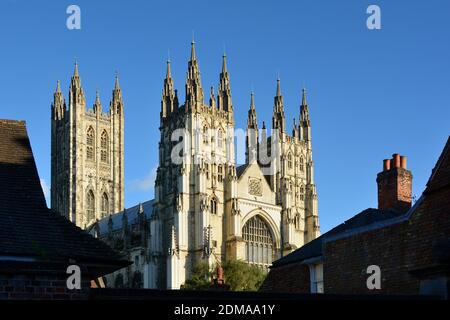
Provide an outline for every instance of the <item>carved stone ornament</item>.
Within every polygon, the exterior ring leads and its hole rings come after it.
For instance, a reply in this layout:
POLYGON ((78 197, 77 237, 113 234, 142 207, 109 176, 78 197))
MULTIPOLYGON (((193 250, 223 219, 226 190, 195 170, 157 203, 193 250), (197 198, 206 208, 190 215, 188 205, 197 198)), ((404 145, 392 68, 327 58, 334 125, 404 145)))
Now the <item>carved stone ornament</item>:
POLYGON ((261 179, 257 178, 250 177, 248 183, 248 191, 250 195, 258 196, 262 196, 262 184, 261 179))

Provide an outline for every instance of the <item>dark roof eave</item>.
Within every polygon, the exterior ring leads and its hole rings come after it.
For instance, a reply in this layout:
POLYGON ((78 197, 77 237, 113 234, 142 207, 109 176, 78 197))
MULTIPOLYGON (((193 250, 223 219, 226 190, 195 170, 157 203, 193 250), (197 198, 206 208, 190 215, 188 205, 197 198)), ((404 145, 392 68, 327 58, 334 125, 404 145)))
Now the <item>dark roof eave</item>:
POLYGON ((0 273, 7 273, 16 274, 20 273, 27 274, 66 274, 67 268, 70 265, 77 265, 81 268, 82 276, 92 279, 108 274, 128 266, 131 262, 122 260, 120 261, 113 261, 109 262, 105 261, 92 263, 93 262, 85 262, 81 261, 73 262, 59 260, 59 261, 40 260, 28 261, 8 261, 4 260, 0 262, 0 273))
POLYGON ((112 272, 119 269, 126 267, 132 264, 132 262, 124 259, 112 259, 96 258, 80 256, 76 256, 64 257, 60 256, 54 257, 48 257, 42 260, 42 257, 22 254, 0 253, 0 263, 7 263, 14 264, 16 263, 53 265, 65 265, 76 264, 82 266, 90 267, 103 266, 107 266, 114 269, 112 272))
POLYGON ((307 265, 313 262, 318 262, 324 259, 322 254, 319 255, 315 255, 303 258, 303 259, 294 260, 286 261, 281 258, 280 259, 275 261, 269 269, 276 268, 292 264, 303 264, 307 265))

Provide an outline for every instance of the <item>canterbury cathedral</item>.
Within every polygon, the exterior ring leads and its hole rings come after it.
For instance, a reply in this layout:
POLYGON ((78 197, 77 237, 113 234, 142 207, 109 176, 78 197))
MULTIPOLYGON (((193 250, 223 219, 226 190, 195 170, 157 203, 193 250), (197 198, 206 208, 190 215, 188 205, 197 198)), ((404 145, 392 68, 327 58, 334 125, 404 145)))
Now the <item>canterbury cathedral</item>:
POLYGON ((245 164, 236 164, 236 151, 240 138, 236 133, 231 88, 226 56, 224 54, 217 89, 203 90, 194 41, 192 42, 186 77, 184 102, 180 99, 171 74, 171 65, 169 60, 161 97, 159 159, 153 199, 127 209, 123 209, 123 104, 117 79, 108 114, 103 114, 98 96, 92 110, 85 111, 85 104, 77 69, 72 79, 68 112, 58 85, 52 110, 52 207, 119 251, 134 264, 105 277, 107 287, 133 287, 171 289, 179 289, 190 276, 197 263, 207 262, 211 265, 230 259, 241 259, 250 264, 266 269, 276 260, 319 236, 318 204, 312 156, 311 125, 305 89, 299 99, 299 119, 294 119, 291 131, 286 124, 280 79, 276 82, 271 128, 266 128, 265 122, 260 126, 257 120, 257 110, 253 92, 249 98, 247 127, 244 131, 245 164))

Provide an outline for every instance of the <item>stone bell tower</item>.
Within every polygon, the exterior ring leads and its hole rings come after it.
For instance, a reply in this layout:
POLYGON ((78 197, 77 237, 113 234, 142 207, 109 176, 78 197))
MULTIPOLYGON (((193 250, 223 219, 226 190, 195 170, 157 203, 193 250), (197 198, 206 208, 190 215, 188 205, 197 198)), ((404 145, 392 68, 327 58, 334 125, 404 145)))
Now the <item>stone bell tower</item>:
POLYGON ((69 90, 69 104, 68 109, 58 81, 51 109, 51 208, 57 211, 78 226, 84 228, 101 218, 111 213, 123 210, 124 206, 124 111, 121 91, 117 75, 108 112, 103 112, 99 94, 97 93, 92 109, 86 110, 86 101, 79 74, 78 66, 76 62, 69 90))

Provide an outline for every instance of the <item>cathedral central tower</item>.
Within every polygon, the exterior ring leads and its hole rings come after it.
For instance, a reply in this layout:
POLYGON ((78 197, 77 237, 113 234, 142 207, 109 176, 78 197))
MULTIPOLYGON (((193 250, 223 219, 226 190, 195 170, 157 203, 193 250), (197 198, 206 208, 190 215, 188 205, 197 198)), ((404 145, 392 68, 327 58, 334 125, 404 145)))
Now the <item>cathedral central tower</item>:
POLYGON ((265 123, 258 132, 255 97, 252 92, 247 124, 246 151, 246 163, 238 168, 235 161, 234 110, 226 55, 222 56, 222 64, 217 91, 212 86, 209 92, 209 103, 205 103, 205 92, 202 85, 195 44, 192 42, 185 84, 185 98, 183 104, 179 104, 178 93, 175 89, 171 71, 171 62, 167 61, 167 72, 164 80, 161 100, 160 123, 159 163, 155 185, 155 198, 150 223, 150 234, 149 263, 145 272, 146 287, 177 289, 189 278, 195 265, 201 262, 212 264, 230 259, 242 259, 252 264, 267 268, 273 261, 312 240, 320 234, 319 230, 316 189, 313 178, 313 168, 309 111, 304 90, 300 110, 299 125, 294 118, 292 136, 287 133, 280 79, 277 80, 272 123, 272 136, 267 137, 265 123), (269 150, 272 158, 269 171, 266 163, 260 162, 261 154, 269 150))

